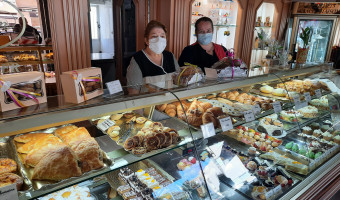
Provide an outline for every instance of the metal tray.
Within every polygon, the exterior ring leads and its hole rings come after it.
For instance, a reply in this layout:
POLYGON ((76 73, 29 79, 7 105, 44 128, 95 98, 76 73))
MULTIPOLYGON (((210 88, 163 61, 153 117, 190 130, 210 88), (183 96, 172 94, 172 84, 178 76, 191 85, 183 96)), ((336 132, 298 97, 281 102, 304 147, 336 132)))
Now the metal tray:
POLYGON ((20 176, 24 179, 24 182, 21 190, 19 192, 18 190, 19 196, 25 192, 23 191, 26 191, 32 189, 32 185, 31 181, 27 178, 23 172, 23 168, 21 167, 20 162, 17 156, 16 157, 16 153, 9 141, 10 139, 10 137, 5 137, 0 139, 0 158, 9 158, 13 160, 17 163, 17 171, 15 172, 14 173, 20 176))
MULTIPOLYGON (((92 174, 93 174, 100 171, 110 167, 112 164, 113 166, 113 161, 109 159, 109 158, 104 151, 102 151, 104 166, 100 169, 92 170, 89 172, 87 172, 78 177, 71 177, 71 178, 59 181, 37 180, 32 180, 32 177, 34 168, 24 165, 22 161, 23 157, 24 156, 20 153, 16 152, 16 150, 20 145, 20 143, 15 142, 14 139, 15 136, 11 136, 10 140, 10 144, 15 153, 15 158, 19 161, 18 164, 20 167, 22 175, 31 182, 32 188, 35 190, 40 190, 51 189, 55 187, 61 186, 68 183, 68 182, 73 181, 79 178, 83 178, 88 176, 90 178, 92 174)), ((29 132, 32 133, 49 133, 51 134, 58 128, 70 125, 71 124, 69 124, 61 126, 47 129, 33 132, 29 132)), ((22 135, 24 134, 19 134, 22 135)))
MULTIPOLYGON (((118 136, 114 138, 110 137, 111 139, 117 143, 117 145, 118 145, 124 148, 124 144, 127 138, 135 136, 142 128, 143 128, 145 123, 140 124, 136 123, 134 123, 133 127, 128 135, 126 134, 129 130, 129 123, 126 123, 127 119, 123 117, 119 120, 115 120, 115 125, 119 126, 120 128, 120 132, 118 136), (119 139, 123 138, 122 139, 122 140, 119 139)), ((94 124, 94 120, 95 121, 99 119, 108 119, 111 117, 109 116, 103 116, 103 117, 92 119, 90 120, 93 125, 94 125, 105 134, 108 135, 106 132, 99 129, 97 125, 94 124)), ((138 155, 133 154, 132 151, 128 151, 124 149, 126 151, 135 156, 141 157, 145 155, 149 155, 150 151, 144 154, 138 155)), ((174 144, 173 144, 168 147, 159 149, 157 149, 160 150, 169 149, 174 147, 174 144)), ((180 140, 182 140, 184 136, 179 133, 182 133, 178 131, 179 137, 180 135, 180 140)), ((137 118, 139 117, 143 117, 140 114, 134 113, 137 118)), ((148 119, 146 120, 152 122, 152 120, 148 119)), ((176 145, 180 143, 182 141, 179 141, 176 145)), ((152 152, 157 151, 157 150, 153 150, 152 152)), ((163 125, 165 124, 161 122, 163 125)), ((169 127, 172 128, 174 127, 169 127)))

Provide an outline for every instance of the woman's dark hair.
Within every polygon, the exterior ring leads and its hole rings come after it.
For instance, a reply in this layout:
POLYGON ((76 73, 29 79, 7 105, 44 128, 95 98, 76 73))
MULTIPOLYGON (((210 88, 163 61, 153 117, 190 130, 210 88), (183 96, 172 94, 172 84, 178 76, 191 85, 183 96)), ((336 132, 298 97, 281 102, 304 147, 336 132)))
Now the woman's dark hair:
POLYGON ((202 17, 198 19, 195 23, 195 33, 197 33, 198 28, 198 24, 202 22, 210 22, 212 27, 212 31, 213 29, 213 24, 212 20, 208 17, 202 17))
POLYGON ((153 28, 162 28, 166 34, 167 32, 165 25, 158 21, 153 20, 149 22, 146 27, 144 34, 144 38, 148 38, 150 33, 153 28))

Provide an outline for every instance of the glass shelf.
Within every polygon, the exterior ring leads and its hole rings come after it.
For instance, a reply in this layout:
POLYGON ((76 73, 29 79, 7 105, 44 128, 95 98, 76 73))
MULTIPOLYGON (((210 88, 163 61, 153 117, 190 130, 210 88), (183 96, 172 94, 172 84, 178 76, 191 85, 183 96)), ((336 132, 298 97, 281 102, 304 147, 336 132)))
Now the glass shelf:
POLYGON ((255 26, 255 28, 272 28, 272 26, 255 26))
MULTIPOLYGON (((212 25, 215 27, 237 27, 237 25, 236 24, 233 24, 229 25, 212 25)), ((193 26, 195 26, 195 24, 190 24, 193 26)))

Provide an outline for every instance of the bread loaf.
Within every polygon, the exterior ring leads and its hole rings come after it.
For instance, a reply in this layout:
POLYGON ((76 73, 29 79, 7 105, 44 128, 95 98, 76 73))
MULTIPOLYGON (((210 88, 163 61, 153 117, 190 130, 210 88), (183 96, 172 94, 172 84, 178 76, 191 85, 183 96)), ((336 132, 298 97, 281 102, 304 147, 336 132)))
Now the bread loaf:
POLYGON ((69 126, 67 126, 56 129, 54 133, 55 133, 55 135, 61 138, 63 135, 79 127, 72 125, 69 126))
POLYGON ((102 151, 101 151, 99 146, 95 139, 91 137, 88 131, 83 127, 82 127, 72 130, 72 131, 65 134, 61 137, 62 141, 70 147, 78 157, 82 164, 81 168, 83 173, 91 170, 100 168, 104 166, 102 155, 102 151))
POLYGON ((32 133, 30 134, 26 134, 18 136, 17 135, 14 139, 14 141, 21 143, 26 143, 31 141, 32 140, 37 140, 41 138, 41 137, 45 137, 47 135, 51 135, 47 133, 32 133))
POLYGON ((49 152, 48 154, 44 156, 36 166, 33 171, 32 179, 45 180, 53 180, 57 181, 69 178, 75 176, 79 176, 82 174, 81 169, 78 164, 77 156, 73 153, 69 147, 64 146, 49 152))

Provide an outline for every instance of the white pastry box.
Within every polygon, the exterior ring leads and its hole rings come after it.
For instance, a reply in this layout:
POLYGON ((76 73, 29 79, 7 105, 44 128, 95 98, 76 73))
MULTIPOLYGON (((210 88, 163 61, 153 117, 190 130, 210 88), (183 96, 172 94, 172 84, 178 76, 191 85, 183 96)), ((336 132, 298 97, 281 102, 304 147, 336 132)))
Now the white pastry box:
POLYGON ((62 87, 65 99, 66 102, 75 103, 80 103, 88 100, 94 98, 103 94, 103 86, 101 69, 96 67, 87 68, 71 71, 63 72, 61 76, 62 87))
POLYGON ((2 112, 17 109, 24 108, 30 106, 36 105, 47 102, 44 73, 40 72, 25 72, 21 73, 9 74, 4 75, 0 75, 0 83, 1 87, 0 96, 0 107, 2 112))

